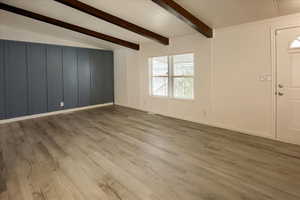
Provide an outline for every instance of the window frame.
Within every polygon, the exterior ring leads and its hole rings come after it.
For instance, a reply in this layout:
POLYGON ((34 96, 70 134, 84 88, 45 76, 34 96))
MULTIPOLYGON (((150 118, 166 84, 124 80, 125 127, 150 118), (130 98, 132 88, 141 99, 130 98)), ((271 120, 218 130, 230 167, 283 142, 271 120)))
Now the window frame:
POLYGON ((191 52, 187 52, 187 53, 174 54, 162 56, 156 56, 150 57, 148 62, 149 64, 149 90, 149 94, 151 97, 167 99, 182 100, 192 101, 195 100, 195 68, 196 70, 195 61, 195 53, 191 52), (174 56, 185 55, 187 54, 192 54, 193 56, 193 75, 174 75, 174 56), (193 86, 192 91, 193 89, 193 94, 192 98, 185 98, 175 97, 174 94, 174 89, 175 85, 174 84, 174 79, 177 78, 192 78, 193 80, 193 86), (168 75, 166 76, 153 76, 153 58, 157 58, 155 57, 167 57, 168 63, 168 75), (167 77, 168 79, 168 94, 167 96, 157 95, 153 94, 153 87, 152 81, 153 83, 153 77, 167 77))
POLYGON ((149 89, 150 96, 154 97, 165 98, 169 98, 170 93, 169 82, 170 73, 169 68, 170 68, 169 65, 169 57, 167 56, 157 56, 149 58, 149 72, 150 76, 149 77, 150 79, 149 84, 150 82, 149 89), (167 57, 168 63, 168 75, 158 75, 154 76, 153 73, 153 58, 157 58, 158 57, 167 57), (165 96, 161 95, 157 95, 153 94, 153 79, 154 77, 158 77, 158 78, 160 77, 169 79, 168 80, 168 94, 165 96))

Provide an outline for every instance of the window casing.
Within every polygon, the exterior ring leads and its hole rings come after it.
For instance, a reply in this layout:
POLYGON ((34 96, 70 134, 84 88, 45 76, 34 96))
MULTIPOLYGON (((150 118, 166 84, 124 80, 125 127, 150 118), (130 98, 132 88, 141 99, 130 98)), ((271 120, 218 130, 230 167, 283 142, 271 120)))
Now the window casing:
POLYGON ((165 97, 180 99, 194 99, 194 54, 183 54, 179 55, 167 56, 158 57, 154 57, 149 59, 150 69, 150 95, 154 96, 165 97))

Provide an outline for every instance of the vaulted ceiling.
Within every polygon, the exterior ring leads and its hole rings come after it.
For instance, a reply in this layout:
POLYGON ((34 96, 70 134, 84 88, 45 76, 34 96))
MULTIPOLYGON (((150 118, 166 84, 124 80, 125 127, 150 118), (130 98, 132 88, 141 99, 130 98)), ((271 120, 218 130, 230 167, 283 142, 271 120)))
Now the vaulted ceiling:
MULTIPOLYGON (((207 24, 214 28, 224 27, 284 15, 300 12, 300 0, 174 0, 207 24)), ((171 14, 150 0, 80 0, 80 1, 119 17, 143 27, 167 37, 173 37, 196 33, 196 31, 182 21, 171 14)), ((52 0, 0 0, 1 2, 45 15, 87 28, 96 31, 136 43, 149 42, 150 40, 142 36, 106 22, 52 0)), ((100 47, 109 48, 116 48, 119 46, 99 40, 50 25, 0 10, 0 25, 5 25, 36 32, 70 39, 95 44, 100 47)))

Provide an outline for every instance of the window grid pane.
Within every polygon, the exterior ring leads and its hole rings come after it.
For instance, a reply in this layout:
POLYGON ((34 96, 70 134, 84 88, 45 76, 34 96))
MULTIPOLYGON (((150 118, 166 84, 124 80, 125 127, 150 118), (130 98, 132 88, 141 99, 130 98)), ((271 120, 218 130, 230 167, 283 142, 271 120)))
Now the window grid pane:
POLYGON ((162 56, 164 57, 156 57, 152 58, 152 76, 168 76, 169 73, 167 72, 169 71, 168 68, 168 57, 166 56, 162 56))
POLYGON ((194 54, 181 54, 183 55, 166 56, 158 57, 154 57, 150 59, 151 63, 151 95, 156 96, 160 96, 173 98, 186 99, 194 99, 194 54))
POLYGON ((194 74, 194 58, 193 54, 184 54, 182 55, 177 55, 173 56, 173 75, 176 76, 193 76, 194 74))
POLYGON ((168 77, 152 77, 152 95, 157 96, 166 96, 167 98, 168 94, 168 77))
POLYGON ((174 94, 173 92, 174 98, 189 99, 193 99, 194 97, 194 80, 193 78, 179 77, 181 78, 175 77, 177 78, 173 78, 174 90, 173 88, 174 94))

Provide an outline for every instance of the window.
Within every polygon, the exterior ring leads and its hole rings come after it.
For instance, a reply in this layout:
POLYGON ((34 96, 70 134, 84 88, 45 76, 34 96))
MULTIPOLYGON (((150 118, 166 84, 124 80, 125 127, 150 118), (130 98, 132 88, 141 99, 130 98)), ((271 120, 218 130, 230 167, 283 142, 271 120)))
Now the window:
POLYGON ((152 87, 151 85, 152 91, 152 95, 157 96, 168 96, 168 84, 169 80, 168 79, 169 75, 168 58, 169 57, 154 57, 156 58, 152 58, 152 87))
POLYGON ((291 49, 300 48, 300 37, 299 37, 293 41, 290 46, 291 49))
POLYGON ((156 96, 169 97, 173 98, 186 99, 194 99, 194 54, 183 54, 181 55, 168 56, 158 57, 154 57, 150 59, 151 78, 150 83, 151 88, 150 91, 151 95, 156 96))

